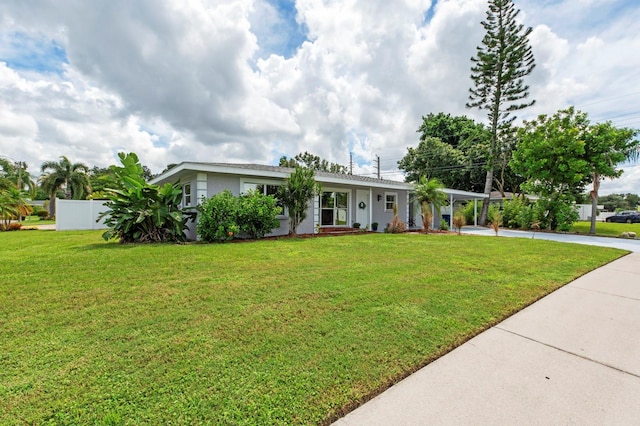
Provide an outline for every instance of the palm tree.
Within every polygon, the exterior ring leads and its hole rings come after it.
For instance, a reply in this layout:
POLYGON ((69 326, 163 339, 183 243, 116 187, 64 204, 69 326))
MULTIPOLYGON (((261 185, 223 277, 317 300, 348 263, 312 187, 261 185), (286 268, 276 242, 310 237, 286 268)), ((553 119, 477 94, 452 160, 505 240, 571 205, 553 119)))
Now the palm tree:
POLYGON ((442 190, 444 186, 438 179, 432 178, 427 180, 425 176, 421 176, 419 183, 414 184, 414 198, 421 204, 421 215, 423 223, 423 229, 427 232, 429 231, 433 215, 432 211, 435 210, 439 213, 441 208, 447 201, 447 196, 442 190))
POLYGON ((1 221, 0 228, 7 230, 9 229, 9 225, 12 219, 16 219, 20 222, 22 217, 31 214, 33 210, 30 205, 26 202, 23 192, 14 187, 0 190, 0 217, 1 221))
POLYGON ((27 170, 27 163, 20 161, 18 162, 14 162, 6 158, 0 157, 0 188, 6 189, 15 187, 21 191, 27 191, 27 193, 32 199, 35 198, 37 191, 37 187, 30 174, 27 170))
POLYGON ((50 216, 55 216, 54 205, 57 190, 64 190, 66 199, 83 199, 92 191, 89 182, 89 167, 82 163, 71 163, 66 156, 61 156, 59 162, 51 161, 44 162, 41 166, 41 170, 44 174, 39 179, 43 190, 49 194, 50 198, 50 216))

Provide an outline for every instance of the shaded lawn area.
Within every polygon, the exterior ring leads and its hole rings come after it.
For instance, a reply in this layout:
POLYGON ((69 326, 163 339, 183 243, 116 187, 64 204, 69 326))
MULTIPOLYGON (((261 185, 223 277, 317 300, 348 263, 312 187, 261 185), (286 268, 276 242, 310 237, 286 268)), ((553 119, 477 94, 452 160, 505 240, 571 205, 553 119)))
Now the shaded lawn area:
POLYGON ((0 348, 0 424, 52 423, 75 424, 308 424, 327 423, 476 334, 578 276, 626 253, 618 250, 537 240, 448 235, 380 234, 277 240, 221 245, 122 245, 102 242, 99 231, 67 232, 40 231, 0 233, 0 348))
MULTIPOLYGON (((614 237, 619 237, 624 232, 635 232, 640 237, 640 223, 626 224, 628 223, 609 223, 600 221, 596 221, 596 235, 614 237)), ((590 226, 590 222, 581 221, 573 224, 572 231, 573 232, 581 234, 589 234, 590 226)))

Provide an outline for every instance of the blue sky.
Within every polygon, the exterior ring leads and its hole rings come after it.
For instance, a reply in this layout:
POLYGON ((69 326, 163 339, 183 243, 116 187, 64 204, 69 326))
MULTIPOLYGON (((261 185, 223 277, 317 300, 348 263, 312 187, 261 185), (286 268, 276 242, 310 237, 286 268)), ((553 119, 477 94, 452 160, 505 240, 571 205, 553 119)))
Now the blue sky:
POLYGON ((305 40, 307 40, 308 29, 304 23, 300 23, 296 20, 297 12, 295 2, 291 0, 266 0, 266 4, 272 7, 277 16, 269 16, 262 7, 255 13, 263 15, 259 17, 267 22, 262 22, 254 27, 254 32, 258 38, 258 42, 261 48, 258 56, 265 58, 272 54, 280 55, 286 58, 292 57, 305 40))
MULTIPOLYGON (((375 174, 375 156, 380 155, 384 178, 402 179, 395 164, 418 139, 416 131, 423 115, 441 112, 487 120, 480 112, 463 107, 468 96, 470 60, 483 36, 480 21, 485 18, 486 0, 337 1, 327 0, 260 0, 131 2, 124 0, 94 0, 90 2, 32 0, 28 2, 3 2, 0 6, 0 106, 0 152, 37 168, 41 162, 63 156, 102 167, 117 162, 117 150, 134 150, 154 172, 181 160, 277 163, 279 156, 308 151, 345 165, 353 152, 358 174, 375 174)), ((519 120, 574 105, 588 113, 593 121, 612 120, 616 125, 640 128, 640 3, 630 0, 516 0, 525 24, 534 28, 531 39, 538 66, 528 80, 537 105, 517 115, 519 120)), ((603 183, 603 191, 640 193, 640 166, 632 165, 620 180, 603 183)))
POLYGON ((59 74, 63 72, 64 66, 68 61, 64 47, 59 43, 45 36, 36 34, 30 34, 23 32, 13 32, 5 35, 5 40, 3 48, 0 52, 0 61, 5 61, 10 68, 20 71, 33 71, 41 73, 54 73, 59 74))
POLYGON ((269 0, 269 3, 274 6, 282 20, 282 26, 278 30, 288 34, 284 39, 286 42, 279 46, 274 46, 273 53, 281 55, 287 58, 291 57, 307 38, 308 30, 304 24, 301 24, 296 21, 297 10, 295 6, 295 2, 291 0, 269 0))

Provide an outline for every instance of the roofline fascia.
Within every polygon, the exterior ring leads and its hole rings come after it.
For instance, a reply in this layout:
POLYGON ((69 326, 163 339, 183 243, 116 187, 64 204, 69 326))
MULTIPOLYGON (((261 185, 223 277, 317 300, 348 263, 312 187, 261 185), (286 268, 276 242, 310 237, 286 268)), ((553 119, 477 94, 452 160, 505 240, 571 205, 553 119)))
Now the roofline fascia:
MULTIPOLYGON (((212 164, 188 162, 182 162, 173 168, 149 181, 152 185, 161 180, 167 180, 185 170, 189 170, 195 172, 215 173, 270 178, 285 179, 290 175, 290 171, 277 171, 246 168, 227 165, 212 164)), ((378 182, 350 179, 343 179, 338 177, 315 175, 315 180, 320 183, 325 184, 330 184, 387 189, 412 191, 414 187, 413 183, 399 182, 395 183, 385 182, 378 182)), ((470 199, 482 199, 487 198, 485 194, 476 193, 448 188, 442 188, 447 195, 461 196, 470 199)))

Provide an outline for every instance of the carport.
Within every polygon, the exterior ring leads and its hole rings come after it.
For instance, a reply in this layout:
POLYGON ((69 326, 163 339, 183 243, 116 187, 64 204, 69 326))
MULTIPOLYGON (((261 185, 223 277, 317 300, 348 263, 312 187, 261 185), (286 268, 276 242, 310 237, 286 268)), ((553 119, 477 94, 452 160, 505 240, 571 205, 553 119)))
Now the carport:
POLYGON ((459 190, 446 188, 442 190, 449 198, 450 213, 449 216, 449 228, 453 230, 453 226, 452 219, 453 221, 454 203, 457 201, 474 201, 474 226, 477 226, 478 211, 477 207, 477 201, 487 198, 486 194, 483 194, 459 190))

